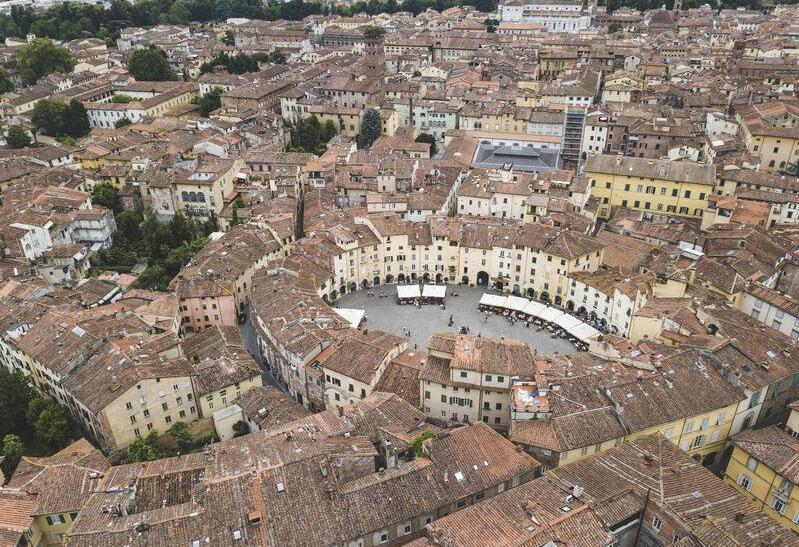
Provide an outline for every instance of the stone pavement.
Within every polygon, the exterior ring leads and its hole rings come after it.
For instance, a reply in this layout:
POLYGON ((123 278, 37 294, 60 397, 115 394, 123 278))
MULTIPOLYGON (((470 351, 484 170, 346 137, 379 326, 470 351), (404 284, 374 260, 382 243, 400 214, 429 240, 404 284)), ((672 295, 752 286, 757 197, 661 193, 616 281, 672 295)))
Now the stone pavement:
POLYGON ((442 310, 438 305, 422 305, 421 309, 411 305, 400 306, 397 302, 396 284, 387 284, 368 290, 375 294, 370 297, 364 289, 342 296, 334 303, 334 307, 362 309, 366 310, 367 321, 364 326, 404 336, 403 327, 410 331, 410 348, 416 346, 421 349, 426 349, 431 334, 441 331, 456 330, 462 326, 469 326, 471 335, 480 333, 485 336, 511 338, 524 341, 540 354, 569 353, 576 351, 575 347, 565 339, 552 339, 548 330, 537 332, 533 323, 528 330, 523 321, 517 321, 514 325, 510 325, 505 318, 499 315, 489 314, 488 322, 484 323, 484 314, 479 311, 478 304, 482 295, 486 292, 484 288, 453 285, 447 287, 446 309, 442 310), (380 291, 388 293, 388 298, 377 297, 380 291), (453 316, 454 326, 448 327, 449 317, 453 316), (457 297, 451 295, 454 290, 458 293, 457 297))

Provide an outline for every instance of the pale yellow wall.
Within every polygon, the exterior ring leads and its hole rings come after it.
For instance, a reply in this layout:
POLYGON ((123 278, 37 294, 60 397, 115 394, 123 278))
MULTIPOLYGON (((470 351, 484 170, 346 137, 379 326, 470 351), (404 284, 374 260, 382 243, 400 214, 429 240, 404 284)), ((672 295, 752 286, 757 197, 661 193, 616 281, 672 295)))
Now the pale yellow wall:
POLYGON ((138 428, 140 437, 146 437, 149 432, 147 424, 151 424, 153 429, 164 432, 179 421, 189 423, 197 420, 198 416, 191 379, 187 376, 181 377, 166 377, 158 379, 144 379, 111 402, 101 413, 109 430, 109 440, 117 448, 124 448, 138 437, 134 432, 138 428), (135 416, 135 422, 131 421, 130 416, 135 416), (144 416, 146 411, 150 412, 148 416, 144 416), (168 405, 166 409, 162 408, 164 404, 168 405), (179 416, 182 411, 185 416, 179 416), (167 422, 167 416, 172 420, 167 422))

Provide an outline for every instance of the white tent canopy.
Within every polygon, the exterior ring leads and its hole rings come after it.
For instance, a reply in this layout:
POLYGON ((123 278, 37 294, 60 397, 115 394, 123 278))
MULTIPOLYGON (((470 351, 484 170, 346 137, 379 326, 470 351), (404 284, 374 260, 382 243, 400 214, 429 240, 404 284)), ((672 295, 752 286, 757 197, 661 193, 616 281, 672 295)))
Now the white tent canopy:
POLYGON ((533 301, 529 301, 524 307, 523 312, 528 315, 536 317, 540 317, 543 310, 546 309, 546 306, 538 302, 533 301))
POLYGON ((525 307, 528 303, 527 299, 520 297, 511 295, 507 297, 504 306, 509 309, 514 311, 523 312, 525 307))
POLYGON ((412 299, 419 298, 421 295, 420 290, 418 285, 414 284, 412 285, 397 285, 397 293, 399 299, 412 299))
POLYGON ((481 298, 479 304, 482 305, 494 307, 504 307, 507 297, 499 295, 485 293, 481 298))
POLYGON ((556 308, 545 307, 539 312, 539 317, 544 320, 551 323, 555 323, 557 319, 564 313, 556 308))
POLYGON ((349 323, 351 327, 356 328, 359 326, 365 314, 365 310, 359 309, 337 308, 332 309, 343 319, 349 323))
MULTIPOLYGON (((432 285, 424 285, 423 289, 422 296, 426 298, 444 298, 446 294, 446 286, 432 285)), ((418 286, 417 289, 418 292, 418 286)))
POLYGON ((575 317, 568 314, 563 314, 556 319, 555 322, 558 326, 569 332, 575 327, 583 323, 575 317))
POLYGON ((570 330, 570 334, 571 334, 583 342, 587 343, 593 338, 601 334, 598 330, 585 323, 584 322, 570 330))
POLYGON ((574 316, 564 312, 557 308, 548 306, 536 301, 529 301, 523 297, 513 296, 505 296, 485 293, 480 300, 480 305, 488 306, 522 312, 530 316, 539 318, 547 322, 552 323, 563 329, 573 336, 586 343, 591 339, 602 333, 574 316))

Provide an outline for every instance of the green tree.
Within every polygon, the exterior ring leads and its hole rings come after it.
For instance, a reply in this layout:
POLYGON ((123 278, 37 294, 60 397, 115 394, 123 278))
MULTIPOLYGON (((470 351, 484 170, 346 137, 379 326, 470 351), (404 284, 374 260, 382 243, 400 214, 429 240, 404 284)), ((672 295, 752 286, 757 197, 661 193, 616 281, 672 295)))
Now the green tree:
POLYGON ((16 468, 23 454, 24 449, 24 445, 20 437, 14 434, 6 434, 3 438, 2 455, 3 453, 4 458, 2 470, 6 477, 11 476, 16 468))
POLYGON ((91 199, 93 204, 100 205, 115 212, 119 211, 120 205, 118 194, 118 189, 114 186, 107 182, 103 182, 95 185, 92 191, 91 199))
POLYGON ((430 156, 432 157, 436 155, 437 151, 437 146, 436 141, 434 136, 428 133, 420 133, 415 140, 417 142, 430 144, 430 156))
POLYGON ((490 13, 496 11, 498 4, 498 0, 476 0, 474 4, 475 8, 479 11, 485 13, 490 13))
POLYGON ((795 176, 799 177, 799 160, 797 160, 788 164, 785 169, 785 175, 793 177, 795 176))
POLYGON ((88 134, 91 130, 86 109, 81 102, 72 99, 63 114, 62 125, 63 133, 67 136, 77 139, 88 134))
POLYGON ((13 125, 9 126, 6 139, 8 148, 14 149, 23 148, 30 146, 31 142, 30 138, 26 130, 21 125, 13 125))
POLYGON ((616 22, 611 22, 608 26, 608 34, 615 34, 615 33, 620 31, 622 27, 621 27, 620 23, 616 22))
POLYGON ((135 50, 130 56, 127 64, 129 73, 138 81, 164 81, 175 80, 176 76, 169 65, 166 53, 161 49, 152 45, 147 48, 135 50))
POLYGON ((197 100, 200 107, 200 115, 206 117, 212 112, 220 108, 221 106, 221 95, 224 90, 220 87, 216 87, 202 96, 197 100))
POLYGON ((131 125, 132 121, 126 116, 125 116, 118 119, 114 122, 114 127, 118 129, 126 126, 131 125))
POLYGON ((165 291, 167 288, 171 279, 166 272, 163 266, 157 263, 148 265, 146 269, 140 274, 136 281, 136 286, 142 288, 158 291, 165 291))
POLYGON ((37 129, 46 135, 56 137, 63 134, 63 122, 64 114, 67 109, 67 105, 60 101, 50 98, 39 100, 34 107, 31 114, 31 121, 37 129))
POLYGON ((2 409, 2 420, 0 420, 0 436, 4 437, 8 434, 23 434, 27 429, 27 420, 26 413, 29 401, 32 397, 32 389, 27 379, 18 371, 11 372, 7 368, 0 366, 0 409, 2 409))
POLYGON ((269 61, 275 64, 281 65, 287 62, 286 58, 282 51, 278 49, 274 49, 269 55, 269 61))
POLYGON ((125 94, 114 94, 111 99, 111 103, 120 104, 124 104, 132 102, 135 100, 132 96, 125 94))
POLYGON ((182 453, 186 453, 191 450, 193 441, 191 433, 185 422, 176 422, 170 429, 170 433, 178 449, 182 453))
POLYGON ((233 424, 234 437, 240 437, 249 434, 250 430, 249 426, 245 421, 240 420, 233 424))
POLYGON ((328 119, 322 127, 321 141, 325 143, 329 142, 337 133, 337 129, 336 125, 332 120, 328 119))
POLYGON ((30 401, 27 414, 28 421, 33 427, 37 438, 51 450, 55 451, 63 447, 71 440, 73 429, 68 410, 51 399, 43 397, 36 397, 30 401))
POLYGON ((232 32, 233 31, 226 31, 225 33, 220 40, 223 44, 230 46, 233 46, 235 43, 235 38, 232 32))
POLYGON ((161 452, 158 446, 158 430, 152 429, 146 438, 139 438, 132 442, 128 447, 127 463, 131 463, 156 460, 160 457, 161 452))
POLYGON ((32 85, 43 77, 57 71, 69 73, 75 65, 75 60, 66 48, 55 45, 51 40, 43 38, 36 38, 26 45, 19 48, 15 55, 15 59, 17 70, 25 85, 32 85))
POLYGON ((490 18, 486 18, 483 23, 486 27, 486 31, 489 33, 495 33, 499 23, 497 20, 490 18))
POLYGON ((141 241, 142 237, 141 224, 143 219, 141 213, 133 209, 125 209, 115 215, 115 219, 117 227, 117 231, 114 238, 115 244, 130 246, 137 246, 141 241))
POLYGON ((413 439, 410 444, 414 451, 414 454, 418 457, 422 455, 422 447, 424 442, 429 439, 435 437, 435 432, 431 430, 426 430, 413 439))
POLYGON ((368 108, 361 119, 360 131, 357 137, 357 143, 359 148, 364 149, 370 148, 375 141, 379 138, 382 132, 382 123, 378 112, 372 108, 368 108))
POLYGON ((14 90, 14 86, 10 78, 8 72, 4 68, 0 67, 0 94, 9 92, 14 90))
POLYGON ((383 37, 386 33, 385 29, 381 27, 375 26, 368 26, 364 28, 363 33, 365 38, 379 38, 383 37))

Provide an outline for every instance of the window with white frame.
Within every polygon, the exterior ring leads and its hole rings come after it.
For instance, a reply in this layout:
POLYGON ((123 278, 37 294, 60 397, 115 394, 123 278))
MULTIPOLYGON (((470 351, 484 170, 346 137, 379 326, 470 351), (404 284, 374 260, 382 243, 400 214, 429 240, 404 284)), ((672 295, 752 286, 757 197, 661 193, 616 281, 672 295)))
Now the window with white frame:
POLYGON ((740 474, 737 483, 748 491, 751 491, 751 485, 752 487, 751 479, 748 475, 742 474, 740 474))
POLYGON ((658 517, 659 516, 655 515, 652 520, 652 526, 653 528, 656 532, 660 532, 663 523, 662 522, 658 517))

